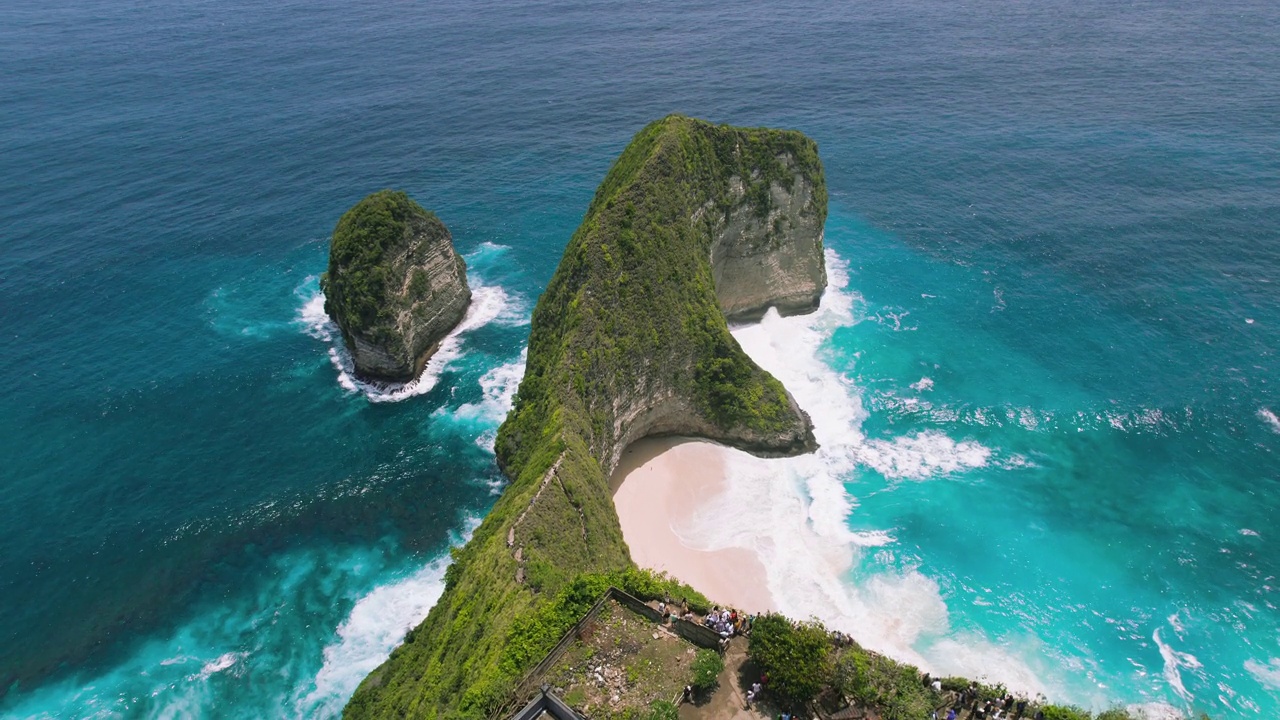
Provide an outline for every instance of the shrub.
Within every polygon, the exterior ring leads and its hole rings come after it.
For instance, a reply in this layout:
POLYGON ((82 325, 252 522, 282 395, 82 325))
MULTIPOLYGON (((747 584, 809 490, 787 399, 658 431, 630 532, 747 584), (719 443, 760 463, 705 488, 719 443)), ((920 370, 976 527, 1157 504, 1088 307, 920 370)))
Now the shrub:
POLYGON ((924 687, 918 669, 913 666, 898 663, 889 658, 860 651, 854 651, 845 654, 836 665, 833 683, 838 691, 861 704, 878 708, 884 720, 902 720, 926 717, 934 706, 934 698, 931 691, 924 687))
POLYGON ((718 683, 718 677, 725 667, 723 660, 719 654, 711 650, 706 649, 698 651, 692 664, 692 678, 690 683, 694 689, 700 692, 706 692, 716 687, 718 683))
POLYGON ((1045 720, 1090 720, 1091 716, 1090 712, 1075 706, 1048 705, 1041 708, 1044 714, 1045 720))
POLYGON ((648 720, 677 720, 678 716, 678 707, 671 702, 666 700, 657 700, 650 704, 649 711, 648 720))
POLYGON ((753 624, 749 642, 748 655, 768 677, 768 690, 783 701, 802 705, 814 698, 831 677, 830 643, 827 631, 819 622, 794 623, 784 616, 771 613, 759 617, 753 624))

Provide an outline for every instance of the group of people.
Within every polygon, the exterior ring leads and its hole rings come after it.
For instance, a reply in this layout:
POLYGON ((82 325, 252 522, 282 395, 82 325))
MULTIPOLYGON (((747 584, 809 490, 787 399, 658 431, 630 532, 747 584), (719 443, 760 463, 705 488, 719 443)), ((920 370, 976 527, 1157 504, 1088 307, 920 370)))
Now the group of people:
MULTIPOLYGON (((933 715, 938 720, 957 720, 965 708, 973 708, 969 717, 978 720, 1007 720, 1026 717, 1026 713, 1029 702, 1026 698, 1016 698, 1010 694, 1000 698, 983 700, 977 684, 972 684, 960 692, 955 705, 947 711, 946 716, 933 715)), ((931 683, 927 673, 924 681, 937 692, 941 692, 941 682, 936 680, 931 683)), ((1037 709, 1033 720, 1044 720, 1043 711, 1037 709)))
MULTIPOLYGON (((730 638, 735 636, 748 634, 755 617, 732 609, 713 607, 709 613, 701 619, 701 623, 719 634, 721 649, 725 649, 730 638)), ((690 609, 686 600, 682 600, 679 606, 675 605, 669 597, 657 603, 657 608, 662 617, 663 622, 669 622, 674 616, 689 622, 699 622, 690 609)))
POLYGON ((721 610, 714 607, 703 620, 704 625, 716 631, 724 640, 737 635, 747 634, 754 620, 754 616, 749 616, 730 609, 721 610))

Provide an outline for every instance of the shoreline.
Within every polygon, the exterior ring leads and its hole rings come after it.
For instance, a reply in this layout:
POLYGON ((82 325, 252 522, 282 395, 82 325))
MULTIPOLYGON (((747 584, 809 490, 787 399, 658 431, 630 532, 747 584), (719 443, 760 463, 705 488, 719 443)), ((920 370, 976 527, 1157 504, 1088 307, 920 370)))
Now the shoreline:
POLYGON ((736 547, 706 550, 691 546, 679 533, 694 523, 700 510, 725 491, 725 448, 708 441, 683 437, 646 438, 632 444, 624 452, 609 482, 624 539, 637 566, 667 573, 704 593, 713 604, 727 605, 752 614, 779 610, 769 590, 765 567, 754 551, 736 547))

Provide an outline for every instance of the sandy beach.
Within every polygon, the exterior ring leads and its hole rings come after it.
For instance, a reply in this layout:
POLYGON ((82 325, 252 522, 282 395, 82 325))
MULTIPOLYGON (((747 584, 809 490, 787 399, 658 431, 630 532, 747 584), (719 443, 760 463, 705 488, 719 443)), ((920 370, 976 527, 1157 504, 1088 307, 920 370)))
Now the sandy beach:
POLYGON ((711 443, 683 438, 643 439, 627 449, 611 480, 614 501, 625 539, 635 562, 642 567, 663 571, 698 589, 714 602, 751 612, 760 612, 777 609, 767 587, 765 569, 753 552, 742 547, 707 551, 690 547, 679 534, 679 529, 687 527, 702 506, 722 492, 725 480, 724 448, 711 443))

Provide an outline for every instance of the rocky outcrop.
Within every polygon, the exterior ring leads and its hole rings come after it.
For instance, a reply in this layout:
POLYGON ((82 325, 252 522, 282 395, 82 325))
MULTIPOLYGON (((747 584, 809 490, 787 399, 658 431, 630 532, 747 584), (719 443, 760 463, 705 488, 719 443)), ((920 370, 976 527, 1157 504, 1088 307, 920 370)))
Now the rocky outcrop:
POLYGON ((827 212, 826 195, 819 177, 815 179, 797 165, 789 154, 778 159, 785 174, 785 179, 767 181, 767 204, 747 197, 747 184, 738 176, 729 179, 730 192, 735 204, 716 233, 711 245, 711 261, 717 294, 723 314, 731 321, 757 320, 771 307, 776 307, 783 316, 815 311, 827 284, 823 243, 823 228, 827 212))
POLYGON ((814 308, 826 284, 821 235, 826 213, 826 190, 816 144, 799 132, 717 125, 673 115, 653 123, 638 133, 607 173, 532 315, 525 374, 495 443, 497 461, 511 482, 447 572, 444 594, 406 644, 362 683, 345 711, 347 717, 494 717, 502 715, 507 693, 572 621, 546 609, 584 573, 617 573, 633 568, 609 492, 609 477, 627 445, 648 435, 695 435, 761 455, 795 455, 817 448, 810 420, 777 379, 750 360, 729 331, 725 316, 756 317, 772 305, 789 314, 814 308))
POLYGON ((328 270, 320 281, 326 297, 325 309, 341 330, 359 377, 373 380, 403 382, 416 378, 446 335, 463 319, 471 298, 464 259, 454 250, 449 230, 433 213, 426 211, 402 192, 386 190, 367 196, 341 217, 332 237, 328 270))

